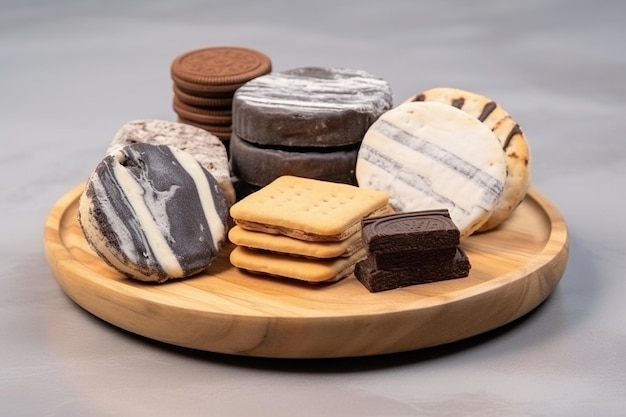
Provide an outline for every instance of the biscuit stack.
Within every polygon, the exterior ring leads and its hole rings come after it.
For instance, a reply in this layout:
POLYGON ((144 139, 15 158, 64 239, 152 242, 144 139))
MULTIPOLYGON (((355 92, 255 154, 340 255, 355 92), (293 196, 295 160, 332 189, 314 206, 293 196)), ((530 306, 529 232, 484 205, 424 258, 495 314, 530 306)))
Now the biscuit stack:
POLYGON ((202 128, 217 136, 227 145, 230 138, 232 119, 232 102, 235 91, 243 84, 258 76, 271 72, 271 61, 266 55, 258 51, 246 48, 236 47, 208 47, 187 52, 175 58, 171 65, 171 77, 173 81, 173 108, 178 117, 178 121, 202 128))
POLYGON ((356 262, 364 258, 365 254, 360 236, 360 222, 364 216, 386 212, 389 197, 383 192, 363 189, 350 185, 291 176, 281 176, 265 187, 241 200, 231 207, 230 213, 235 223, 229 234, 229 238, 236 246, 230 254, 230 261, 235 267, 255 273, 281 277, 313 283, 336 281, 352 273, 356 262))
POLYGON ((354 171, 359 145, 367 129, 381 114, 392 106, 391 90, 387 82, 364 71, 334 68, 305 67, 267 74, 242 85, 234 95, 232 111, 233 132, 230 145, 231 162, 233 173, 243 185, 253 189, 263 187, 283 174, 356 185, 354 171))
POLYGON ((470 264, 466 254, 459 246, 460 234, 447 209, 402 213, 362 219, 362 239, 368 256, 356 264, 355 273, 358 280, 371 292, 378 292, 413 285, 464 277, 469 274, 470 264))

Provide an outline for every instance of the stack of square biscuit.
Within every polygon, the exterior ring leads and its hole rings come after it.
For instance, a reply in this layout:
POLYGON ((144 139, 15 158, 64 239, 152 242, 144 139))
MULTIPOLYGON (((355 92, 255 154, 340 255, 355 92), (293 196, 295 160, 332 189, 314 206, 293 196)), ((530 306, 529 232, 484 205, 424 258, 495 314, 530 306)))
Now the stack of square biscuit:
POLYGON ((362 239, 368 256, 356 264, 355 273, 358 280, 371 292, 378 292, 407 286, 464 277, 469 274, 470 264, 465 252, 458 246, 460 242, 460 232, 451 218, 447 209, 438 209, 434 210, 399 213, 362 219, 362 239))
POLYGON ((352 185, 291 176, 281 176, 262 189, 244 198, 231 207, 230 213, 235 225, 229 232, 229 238, 236 246, 230 254, 230 261, 235 267, 255 273, 281 277, 313 283, 337 281, 351 274, 356 263, 365 256, 360 234, 361 220, 366 216, 383 214, 389 212, 388 195, 380 191, 363 189, 352 185))

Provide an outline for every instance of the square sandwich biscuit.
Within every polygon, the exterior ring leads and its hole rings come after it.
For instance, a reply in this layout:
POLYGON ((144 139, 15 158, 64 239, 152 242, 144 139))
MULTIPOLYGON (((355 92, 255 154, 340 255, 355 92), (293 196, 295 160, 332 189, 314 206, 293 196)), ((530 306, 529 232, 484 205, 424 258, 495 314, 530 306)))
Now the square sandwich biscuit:
POLYGON ((247 230, 238 225, 234 225, 230 230, 228 235, 229 239, 233 244, 253 249, 262 250, 271 252, 316 259, 326 259, 338 257, 347 257, 353 254, 363 247, 363 244, 360 233, 355 233, 343 240, 339 241, 304 241, 283 235, 273 234, 247 230))
POLYGON ((266 186, 236 203, 230 208, 230 213, 235 223, 246 229, 266 233, 283 235, 306 241, 341 241, 360 230, 362 219, 367 216, 382 214, 390 212, 389 197, 386 192, 344 184, 292 176, 281 176, 266 186))

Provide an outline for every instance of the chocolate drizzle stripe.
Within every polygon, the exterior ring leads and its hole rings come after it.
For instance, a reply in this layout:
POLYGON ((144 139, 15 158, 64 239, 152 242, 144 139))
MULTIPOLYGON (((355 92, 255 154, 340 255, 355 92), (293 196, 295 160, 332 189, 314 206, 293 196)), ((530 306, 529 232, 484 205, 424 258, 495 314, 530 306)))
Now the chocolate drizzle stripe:
POLYGON ((141 196, 143 193, 143 188, 127 170, 119 163, 113 164, 113 171, 115 178, 121 187, 129 202, 130 206, 134 209, 147 241, 154 254, 157 261, 168 276, 179 276, 183 275, 183 270, 174 253, 171 249, 168 242, 161 233, 157 224, 144 200, 141 196))
POLYGON ((208 224, 214 250, 218 249, 220 245, 220 236, 223 236, 225 232, 225 226, 221 221, 215 201, 211 192, 211 187, 207 178, 199 163, 191 155, 180 152, 178 152, 173 155, 186 172, 190 175, 195 184, 205 218, 208 224))
POLYGON ((516 123, 511 130, 504 141, 503 148, 505 150, 507 149, 513 137, 518 134, 522 134, 522 132, 518 124, 516 123))
POLYGON ((460 98, 456 98, 452 99, 450 104, 454 107, 459 108, 457 109, 462 109, 465 103, 465 98, 463 97, 458 97, 460 98))
POLYGON ((456 172, 467 180, 480 186, 486 192, 485 199, 492 203, 496 201, 502 193, 504 186, 503 182, 485 172, 458 156, 435 144, 431 143, 404 130, 383 119, 380 119, 370 127, 385 136, 415 151, 436 161, 440 164, 456 172))
POLYGON ((486 103, 481 113, 478 117, 478 121, 484 122, 491 113, 497 108, 497 104, 495 102, 491 101, 487 103, 486 103))

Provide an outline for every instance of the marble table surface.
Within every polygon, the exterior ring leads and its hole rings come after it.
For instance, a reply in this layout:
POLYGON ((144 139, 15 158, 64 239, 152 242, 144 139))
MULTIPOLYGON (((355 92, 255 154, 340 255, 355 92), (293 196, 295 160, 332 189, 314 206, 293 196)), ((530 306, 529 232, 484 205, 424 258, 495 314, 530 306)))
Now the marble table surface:
POLYGON ((440 1, 327 1, 151 1, 5 0, 0 3, 0 288, 0 416, 233 416, 254 415, 291 416, 590 416, 618 416, 626 412, 626 277, 625 221, 626 139, 622 131, 626 118, 626 3, 618 0, 440 1), (187 350, 148 340, 111 326, 80 308, 60 289, 43 256, 43 225, 53 203, 90 174, 117 128, 133 118, 173 119, 169 65, 174 56, 191 49, 210 45, 241 45, 258 49, 269 54, 276 70, 311 65, 365 69, 388 80, 397 103, 424 88, 453 85, 486 94, 503 104, 525 130, 533 152, 533 185, 561 210, 571 235, 568 267, 555 293, 535 311, 507 326, 470 339, 430 349, 375 357, 323 360, 283 360, 250 358, 187 350))

